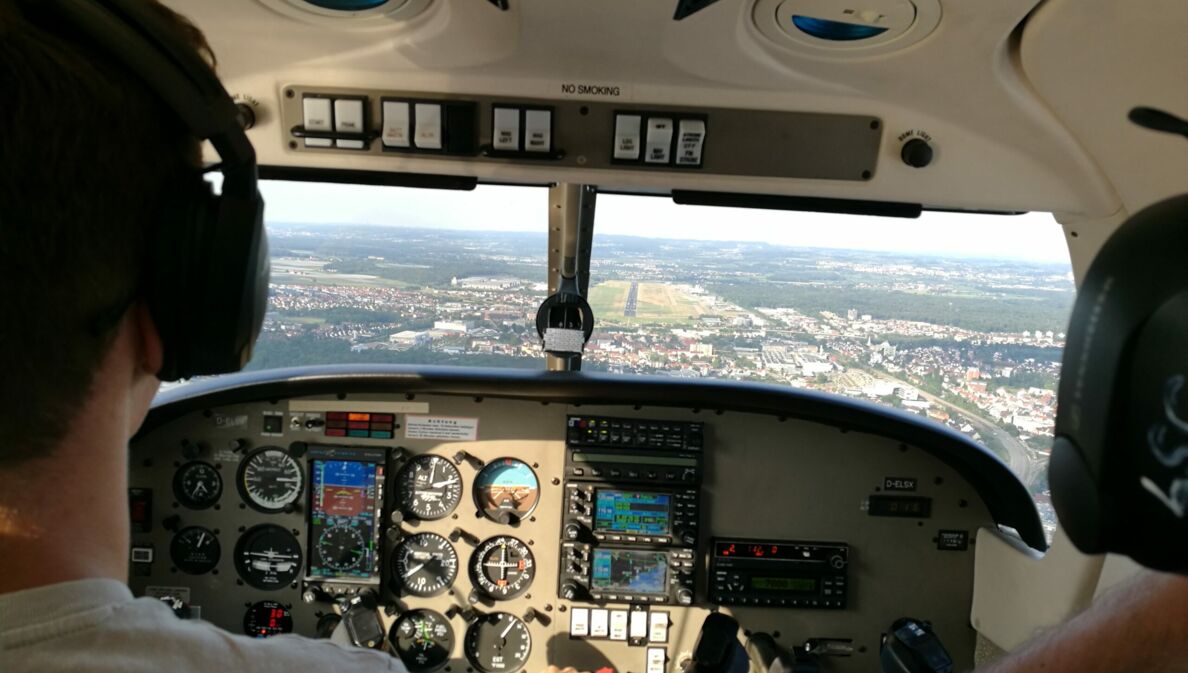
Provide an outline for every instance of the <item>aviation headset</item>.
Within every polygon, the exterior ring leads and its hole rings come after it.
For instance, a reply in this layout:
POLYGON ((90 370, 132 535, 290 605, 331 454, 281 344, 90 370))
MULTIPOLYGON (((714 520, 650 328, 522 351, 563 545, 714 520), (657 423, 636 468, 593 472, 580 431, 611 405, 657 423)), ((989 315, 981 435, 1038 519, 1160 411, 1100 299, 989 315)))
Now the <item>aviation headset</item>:
POLYGON ((143 293, 164 345, 164 364, 158 375, 163 381, 237 371, 248 362, 266 310, 270 266, 263 222, 263 201, 258 189, 255 153, 239 122, 237 108, 209 66, 163 17, 141 0, 43 0, 35 4, 45 7, 141 79, 198 139, 210 141, 222 161, 215 169, 224 175, 220 195, 215 195, 199 169, 168 189, 159 225, 152 232, 143 293))
POLYGON ((1061 525, 1078 548, 1086 553, 1121 552, 1144 565, 1159 570, 1188 573, 1188 194, 1154 204, 1130 218, 1107 242, 1092 263, 1077 296, 1063 359, 1054 442, 1049 470, 1052 497, 1061 525))

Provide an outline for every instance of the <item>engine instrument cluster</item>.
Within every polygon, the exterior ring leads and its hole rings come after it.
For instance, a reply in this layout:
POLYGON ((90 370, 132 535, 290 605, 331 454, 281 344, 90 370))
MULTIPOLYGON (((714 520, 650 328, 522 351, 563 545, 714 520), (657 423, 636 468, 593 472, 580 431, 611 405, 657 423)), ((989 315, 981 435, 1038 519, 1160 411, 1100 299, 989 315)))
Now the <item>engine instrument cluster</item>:
POLYGON ((958 652, 973 641, 967 623, 972 587, 971 533, 992 520, 977 491, 938 458, 877 436, 840 433, 823 425, 754 414, 709 415, 694 410, 572 406, 465 396, 335 395, 222 402, 160 421, 133 443, 130 497, 134 526, 130 585, 137 594, 171 598, 189 606, 193 616, 257 639, 287 633, 326 638, 335 628, 368 627, 366 641, 400 659, 412 673, 444 670, 513 673, 554 664, 637 673, 679 673, 687 664, 701 624, 712 609, 730 612, 748 629, 783 633, 785 646, 828 640, 832 654, 824 670, 870 670, 883 626, 906 614, 930 619, 958 652), (357 617, 360 604, 375 612, 372 628, 357 617), (885 500, 914 504, 887 515, 885 500), (912 485, 912 492, 894 493, 887 484, 912 485))

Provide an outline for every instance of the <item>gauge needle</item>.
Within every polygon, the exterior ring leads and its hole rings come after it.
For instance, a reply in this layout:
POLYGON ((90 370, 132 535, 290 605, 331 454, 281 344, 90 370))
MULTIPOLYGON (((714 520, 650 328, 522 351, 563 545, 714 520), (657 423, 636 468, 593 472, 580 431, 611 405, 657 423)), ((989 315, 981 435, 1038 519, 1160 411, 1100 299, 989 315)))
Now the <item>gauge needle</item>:
POLYGON ((204 546, 206 538, 206 534, 204 532, 200 534, 196 546, 199 547, 204 546))
POLYGON ((409 577, 425 567, 425 562, 421 564, 416 566, 408 570, 404 575, 405 578, 409 577))
POLYGON ((451 478, 446 480, 432 483, 432 487, 437 488, 451 484, 458 483, 459 480, 456 478, 451 478))
POLYGON ((510 622, 505 630, 501 633, 500 638, 505 640, 507 636, 510 631, 511 631, 515 624, 515 622, 510 622))
POLYGON ((292 477, 288 478, 284 477, 278 477, 274 479, 276 482, 285 483, 296 483, 300 481, 300 477, 292 477))

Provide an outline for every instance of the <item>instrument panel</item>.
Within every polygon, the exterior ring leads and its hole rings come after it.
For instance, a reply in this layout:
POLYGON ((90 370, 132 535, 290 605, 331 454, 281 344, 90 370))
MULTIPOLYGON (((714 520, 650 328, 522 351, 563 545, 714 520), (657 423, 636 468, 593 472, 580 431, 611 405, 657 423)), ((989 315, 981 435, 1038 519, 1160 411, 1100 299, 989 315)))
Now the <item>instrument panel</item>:
POLYGON ((962 667, 972 665, 975 634, 969 624, 976 530, 996 523, 985 500, 952 464, 897 439, 771 414, 639 405, 592 405, 442 394, 331 393, 278 398, 246 390, 159 407, 131 448, 130 496, 133 516, 131 586, 137 595, 170 596, 188 604, 191 615, 254 638, 290 633, 323 638, 341 623, 343 610, 370 611, 378 620, 375 635, 361 639, 402 659, 409 671, 465 670, 498 673, 539 670, 551 663, 634 673, 680 673, 688 663, 702 622, 712 610, 731 614, 749 631, 769 631, 787 648, 825 642, 821 664, 827 671, 875 670, 882 634, 897 617, 929 619, 962 667))

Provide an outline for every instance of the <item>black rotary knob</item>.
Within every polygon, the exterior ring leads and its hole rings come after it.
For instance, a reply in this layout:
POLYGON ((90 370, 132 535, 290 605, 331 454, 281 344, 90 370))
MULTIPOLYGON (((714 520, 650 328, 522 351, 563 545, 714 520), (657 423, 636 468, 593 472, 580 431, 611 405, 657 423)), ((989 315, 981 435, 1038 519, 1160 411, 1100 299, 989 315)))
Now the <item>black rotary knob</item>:
POLYGON ((567 540, 576 541, 584 538, 584 527, 580 524, 570 522, 564 528, 564 535, 567 540))
POLYGON ((901 151, 901 157, 906 165, 916 168, 923 168, 929 165, 933 161, 934 152, 930 144, 923 139, 915 138, 905 143, 901 151))
POLYGON ((560 592, 561 599, 570 600, 574 600, 583 594, 582 587, 576 583, 572 582, 565 582, 562 586, 560 592))

